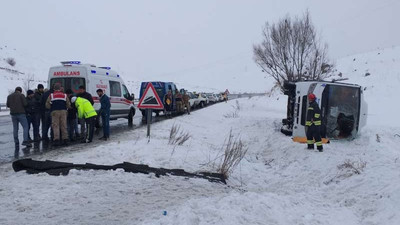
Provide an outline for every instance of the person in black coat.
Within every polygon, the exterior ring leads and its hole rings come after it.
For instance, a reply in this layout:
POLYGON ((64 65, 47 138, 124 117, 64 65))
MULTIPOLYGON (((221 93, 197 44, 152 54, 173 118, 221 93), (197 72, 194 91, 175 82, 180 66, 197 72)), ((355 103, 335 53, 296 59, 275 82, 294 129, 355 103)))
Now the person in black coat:
POLYGON ((307 132, 306 131, 307 141, 308 147, 307 148, 311 150, 314 149, 314 142, 316 143, 317 147, 317 149, 322 153, 323 149, 320 130, 321 124, 322 124, 321 111, 316 100, 316 96, 312 93, 308 95, 309 105, 307 111, 307 118, 306 122, 307 132))
POLYGON ((25 109, 28 123, 28 138, 31 142, 32 140, 29 134, 29 132, 30 128, 33 127, 33 140, 36 142, 40 141, 39 129, 40 123, 40 105, 37 101, 34 96, 34 92, 32 90, 28 90, 26 99, 27 101, 27 105, 25 109))
POLYGON ((46 141, 47 142, 50 140, 48 136, 48 132, 50 128, 51 132, 51 134, 50 137, 52 141, 54 137, 53 132, 53 131, 51 128, 52 121, 51 118, 51 113, 50 109, 47 109, 46 106, 46 102, 49 96, 54 92, 53 88, 50 88, 50 89, 44 92, 41 99, 40 104, 40 110, 43 122, 42 123, 42 140, 46 141))
MULTIPOLYGON (((86 92, 86 90, 84 86, 80 86, 79 89, 79 93, 78 91, 77 97, 85 98, 87 100, 93 105, 94 105, 94 103, 92 95, 90 93, 86 92)), ((86 122, 84 118, 80 119, 78 119, 81 126, 81 136, 82 138, 86 137, 86 126, 89 126, 89 124, 86 124, 86 122)))
MULTIPOLYGON (((74 141, 81 138, 80 137, 78 126, 77 110, 75 104, 71 104, 71 108, 68 108, 67 121, 67 126, 69 139, 70 141, 74 141)), ((67 95, 70 100, 72 99, 73 95, 73 93, 71 89, 67 89, 66 92, 67 95)))
MULTIPOLYGON (((42 84, 38 84, 37 89, 35 91, 34 96, 36 108, 38 109, 38 113, 40 118, 39 119, 39 126, 40 128, 40 124, 44 125, 45 114, 44 110, 42 113, 41 101, 44 91, 44 86, 42 84), (41 123, 40 121, 41 119, 41 123)), ((41 139, 40 134, 38 135, 38 139, 41 139)))
POLYGON ((102 120, 103 130, 103 137, 100 138, 100 140, 104 140, 106 141, 109 139, 110 135, 110 129, 109 125, 110 117, 110 113, 111 105, 109 97, 104 93, 102 89, 98 89, 97 92, 98 95, 100 99, 101 108, 100 109, 100 115, 102 120))

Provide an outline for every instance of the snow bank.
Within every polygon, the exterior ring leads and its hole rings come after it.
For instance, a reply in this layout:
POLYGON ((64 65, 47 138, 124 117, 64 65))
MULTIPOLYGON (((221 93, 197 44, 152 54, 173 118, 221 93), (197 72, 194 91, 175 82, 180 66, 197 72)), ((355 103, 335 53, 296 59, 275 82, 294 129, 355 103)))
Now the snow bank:
POLYGON ((179 177, 167 177, 157 178, 152 175, 133 174, 120 171, 72 171, 71 175, 56 177, 44 174, 30 175, 23 172, 14 173, 8 164, 0 166, 1 181, 0 186, 0 223, 9 224, 43 224, 258 224, 400 224, 400 183, 394 182, 400 178, 400 137, 393 134, 400 134, 400 127, 368 126, 358 139, 351 142, 339 141, 326 145, 323 153, 305 150, 305 146, 294 142, 279 132, 281 118, 285 116, 286 97, 255 97, 230 101, 206 108, 184 116, 161 122, 152 125, 152 136, 150 142, 146 139, 146 128, 140 128, 112 137, 113 141, 86 149, 82 145, 68 149, 68 154, 47 154, 36 158, 80 163, 87 162, 113 164, 126 161, 170 168, 182 168, 191 172, 204 170, 215 171, 221 156, 223 143, 230 129, 244 141, 249 149, 247 155, 237 169, 232 173, 227 185, 216 184, 200 179, 186 179, 179 177), (192 138, 181 146, 168 145, 169 129, 175 124, 191 134, 192 138), (358 175, 347 169, 337 169, 347 160, 367 163, 358 175), (225 118, 238 104, 240 108, 238 118, 225 118))

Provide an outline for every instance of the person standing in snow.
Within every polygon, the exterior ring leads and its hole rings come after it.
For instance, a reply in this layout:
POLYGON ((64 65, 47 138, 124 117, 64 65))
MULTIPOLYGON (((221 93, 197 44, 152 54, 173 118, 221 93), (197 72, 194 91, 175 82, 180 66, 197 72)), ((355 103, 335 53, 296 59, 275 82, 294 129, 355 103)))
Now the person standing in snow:
POLYGON ((30 141, 32 140, 29 135, 29 131, 32 126, 33 130, 33 140, 36 142, 40 141, 39 129, 40 123, 40 114, 39 110, 40 105, 37 102, 36 98, 34 97, 34 93, 32 90, 28 90, 26 99, 27 101, 27 105, 25 109, 28 123, 28 138, 30 141))
POLYGON ((48 142, 54 138, 53 130, 51 127, 51 122, 52 124, 51 117, 51 112, 48 108, 47 110, 46 104, 47 100, 49 97, 54 91, 52 86, 49 90, 45 91, 44 92, 41 96, 40 105, 40 109, 42 120, 42 139, 44 142, 48 142), (49 129, 51 130, 50 134, 50 138, 49 140, 48 134, 49 129))
MULTIPOLYGON (((67 127, 69 139, 70 141, 74 141, 78 139, 80 139, 79 131, 78 127, 77 110, 74 104, 71 104, 71 108, 68 108, 67 123, 67 127)), ((71 89, 67 89, 66 91, 67 97, 69 98, 70 102, 73 96, 73 92, 71 89)))
POLYGON ((188 95, 186 90, 184 90, 184 93, 182 98, 183 98, 184 107, 186 107, 187 113, 190 114, 190 106, 189 99, 190 101, 190 96, 188 95))
POLYGON ((27 121, 25 107, 27 106, 27 102, 24 95, 22 93, 22 88, 20 87, 16 87, 14 93, 10 94, 7 98, 6 106, 10 109, 10 114, 12 119, 13 127, 13 131, 14 141, 16 146, 19 146, 19 142, 18 135, 19 124, 21 124, 23 128, 23 136, 24 142, 23 140, 22 145, 29 147, 33 146, 29 143, 28 135, 29 135, 28 123, 27 121))
MULTIPOLYGON (((38 84, 37 88, 35 91, 34 96, 36 107, 38 111, 39 118, 38 122, 38 126, 40 129, 40 125, 41 123, 43 127, 44 122, 45 114, 44 110, 42 113, 41 101, 44 91, 44 87, 42 84, 38 84)), ((40 141, 41 139, 41 137, 39 133, 38 138, 40 141)))
POLYGON ((96 120, 97 114, 91 103, 87 99, 80 97, 72 97, 71 101, 76 107, 78 111, 78 119, 85 119, 85 123, 88 125, 87 129, 86 136, 83 137, 82 143, 91 143, 93 138, 94 128, 96 120))
POLYGON ((100 110, 100 115, 102 120, 103 132, 103 137, 100 138, 100 140, 104 140, 106 141, 109 139, 110 133, 109 123, 110 119, 110 110, 111 106, 109 97, 105 94, 104 93, 102 89, 98 89, 97 92, 97 93, 100 98, 101 107, 100 110))
MULTIPOLYGON (((81 85, 79 88, 77 97, 80 97, 85 99, 88 100, 91 104, 93 107, 94 103, 93 98, 91 94, 87 92, 86 91, 85 86, 81 85)), ((89 126, 89 124, 85 124, 85 118, 81 118, 80 117, 79 122, 81 125, 81 135, 83 138, 87 136, 86 133, 86 126, 89 126)))
POLYGON ((183 104, 182 95, 181 93, 177 91, 175 95, 176 106, 176 110, 179 114, 180 113, 184 111, 183 108, 183 104))
POLYGON ((171 117, 171 113, 173 101, 173 97, 172 92, 171 90, 168 90, 168 92, 164 97, 163 101, 165 108, 165 114, 167 118, 170 117, 171 117))
POLYGON ((54 92, 50 94, 46 102, 46 108, 51 110, 51 114, 52 126, 54 137, 53 146, 57 146, 62 144, 67 145, 68 143, 67 120, 67 116, 68 114, 67 109, 71 107, 69 98, 62 91, 61 84, 56 84, 54 87, 54 92))
POLYGON ((308 147, 306 148, 311 150, 314 149, 314 141, 317 146, 317 149, 322 153, 323 149, 320 131, 321 123, 321 111, 316 100, 316 96, 312 93, 311 92, 308 96, 309 104, 307 111, 306 129, 307 143, 308 147))

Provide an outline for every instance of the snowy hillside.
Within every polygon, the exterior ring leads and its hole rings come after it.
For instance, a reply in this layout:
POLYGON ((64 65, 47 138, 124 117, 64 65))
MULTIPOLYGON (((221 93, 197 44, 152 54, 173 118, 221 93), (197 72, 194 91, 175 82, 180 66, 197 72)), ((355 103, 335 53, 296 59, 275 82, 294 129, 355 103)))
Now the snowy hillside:
POLYGON ((365 98, 369 106, 368 122, 377 125, 400 126, 400 120, 396 119, 400 111, 399 97, 400 83, 400 46, 376 50, 371 52, 363 53, 343 58, 337 61, 337 68, 339 72, 341 72, 344 78, 349 78, 349 80, 344 82, 359 84, 364 87, 365 98))
POLYGON ((0 103, 5 103, 8 94, 14 90, 16 86, 20 86, 24 89, 26 89, 28 85, 28 80, 33 80, 29 82, 29 89, 35 89, 38 83, 46 84, 47 82, 48 70, 51 65, 51 60, 46 60, 46 58, 42 56, 19 51, 18 49, 5 45, 0 45, 0 103), (14 66, 10 65, 7 61, 7 59, 14 59, 16 63, 14 66))

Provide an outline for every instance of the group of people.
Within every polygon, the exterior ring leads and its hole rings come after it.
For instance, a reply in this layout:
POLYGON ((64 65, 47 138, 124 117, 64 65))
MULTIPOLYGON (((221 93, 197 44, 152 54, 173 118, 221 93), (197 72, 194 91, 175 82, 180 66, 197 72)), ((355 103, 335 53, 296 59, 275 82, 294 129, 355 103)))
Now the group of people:
POLYGON ((186 90, 182 89, 178 92, 178 90, 173 96, 172 90, 168 90, 167 94, 165 94, 163 101, 163 103, 165 107, 165 114, 167 117, 171 117, 171 115, 173 108, 173 101, 175 101, 176 105, 176 111, 180 113, 184 113, 186 107, 186 113, 190 114, 190 106, 189 102, 190 98, 186 90))
MULTIPOLYGON (((23 141, 21 144, 28 147, 32 147, 32 142, 37 142, 41 141, 48 142, 52 142, 52 146, 66 145, 72 141, 80 140, 83 144, 92 142, 96 122, 98 115, 93 106, 94 102, 92 95, 86 91, 85 86, 80 86, 76 97, 71 89, 65 90, 60 84, 55 84, 50 90, 45 90, 43 84, 38 84, 36 91, 28 90, 26 98, 22 93, 22 87, 16 87, 14 92, 8 96, 6 105, 10 109, 10 113, 13 125, 13 133, 15 145, 19 147, 19 141, 18 132, 20 123, 23 129, 23 141), (33 128, 33 138, 30 137, 30 129, 33 128), (41 125, 41 135, 38 131, 41 125), (79 131, 78 122, 81 126, 79 131)), ((97 92, 101 106, 99 113, 102 119, 103 131, 103 136, 100 140, 108 140, 110 136, 109 122, 110 118, 110 110, 111 106, 109 98, 102 89, 98 89, 97 92)))

